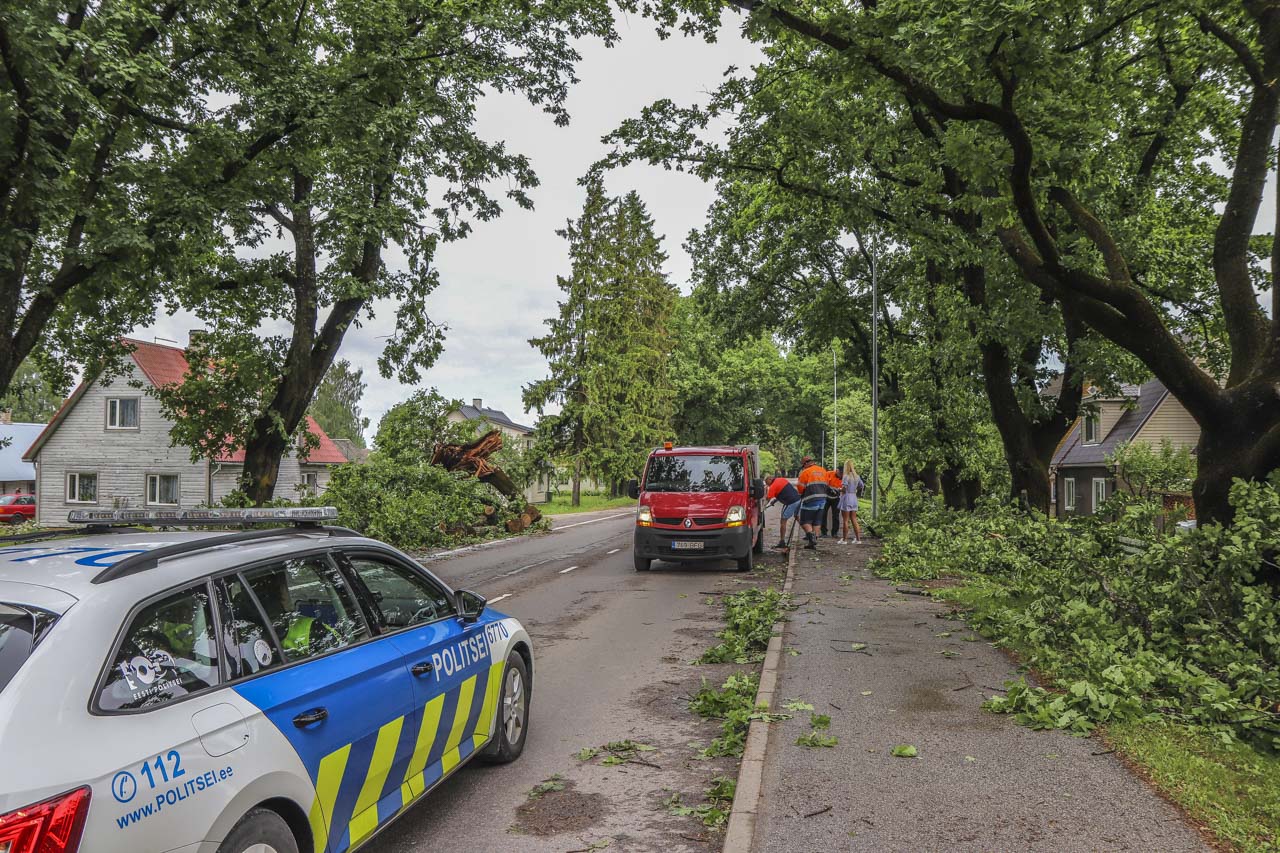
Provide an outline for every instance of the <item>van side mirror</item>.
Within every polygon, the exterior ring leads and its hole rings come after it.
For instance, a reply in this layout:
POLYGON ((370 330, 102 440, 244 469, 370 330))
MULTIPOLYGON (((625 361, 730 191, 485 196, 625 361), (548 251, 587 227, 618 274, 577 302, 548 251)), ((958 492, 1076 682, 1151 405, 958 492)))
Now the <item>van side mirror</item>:
POLYGON ((466 590, 458 590, 455 596, 459 617, 464 624, 471 624, 477 622, 486 607, 487 601, 482 595, 466 590))
POLYGON ((757 479, 751 480, 750 491, 750 497, 755 500, 759 500, 764 498, 766 494, 766 487, 763 479, 757 479))
POLYGON ((633 499, 638 499, 640 495, 639 482, 635 479, 627 481, 627 494, 633 499))

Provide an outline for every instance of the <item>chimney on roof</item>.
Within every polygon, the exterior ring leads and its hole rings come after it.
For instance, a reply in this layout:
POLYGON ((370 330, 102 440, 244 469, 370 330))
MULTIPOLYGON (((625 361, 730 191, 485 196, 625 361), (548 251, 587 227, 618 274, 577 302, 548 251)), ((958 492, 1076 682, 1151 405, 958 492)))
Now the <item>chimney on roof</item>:
POLYGON ((482 398, 473 398, 473 407, 477 409, 483 408, 482 403, 482 398))
POLYGON ((189 346, 193 346, 207 335, 207 331, 204 329, 193 329, 189 331, 189 346))
POLYGON ((12 413, 10 409, 6 409, 0 412, 0 425, 12 425, 12 413))

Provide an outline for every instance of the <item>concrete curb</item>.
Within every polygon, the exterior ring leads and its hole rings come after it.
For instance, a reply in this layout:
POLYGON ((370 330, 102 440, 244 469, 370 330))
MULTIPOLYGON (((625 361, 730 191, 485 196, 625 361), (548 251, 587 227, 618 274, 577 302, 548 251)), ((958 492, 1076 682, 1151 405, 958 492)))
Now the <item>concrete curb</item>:
MULTIPOLYGON (((749 853, 753 842, 757 811, 761 795, 763 770, 769 732, 769 724, 761 721, 752 721, 749 727, 723 847, 724 853, 749 853)), ((772 711, 778 671, 782 652, 782 635, 785 629, 788 611, 784 610, 782 619, 774 625, 761 670, 758 690, 755 701, 757 706, 762 704, 772 711)), ((794 580, 799 547, 793 545, 789 551, 786 576, 782 592, 790 593, 794 580)))

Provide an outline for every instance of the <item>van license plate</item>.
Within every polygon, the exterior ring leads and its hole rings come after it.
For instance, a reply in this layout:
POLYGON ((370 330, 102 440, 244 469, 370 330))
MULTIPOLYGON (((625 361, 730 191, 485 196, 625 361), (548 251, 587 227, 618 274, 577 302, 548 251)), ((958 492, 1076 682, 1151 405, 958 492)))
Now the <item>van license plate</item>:
POLYGON ((704 550, 704 542, 699 540, 689 541, 678 541, 672 541, 672 548, 675 550, 704 550))

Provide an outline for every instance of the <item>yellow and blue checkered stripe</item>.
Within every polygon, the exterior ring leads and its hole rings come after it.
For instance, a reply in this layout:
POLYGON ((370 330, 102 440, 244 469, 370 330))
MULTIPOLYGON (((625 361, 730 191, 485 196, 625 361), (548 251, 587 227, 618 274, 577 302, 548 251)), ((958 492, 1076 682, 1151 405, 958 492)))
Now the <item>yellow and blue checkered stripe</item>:
POLYGON ((315 853, 341 853, 361 845, 376 829, 419 798, 489 739, 496 714, 505 661, 498 661, 406 715, 388 721, 373 735, 333 751, 321 758, 316 780, 316 798, 309 813, 315 853))

